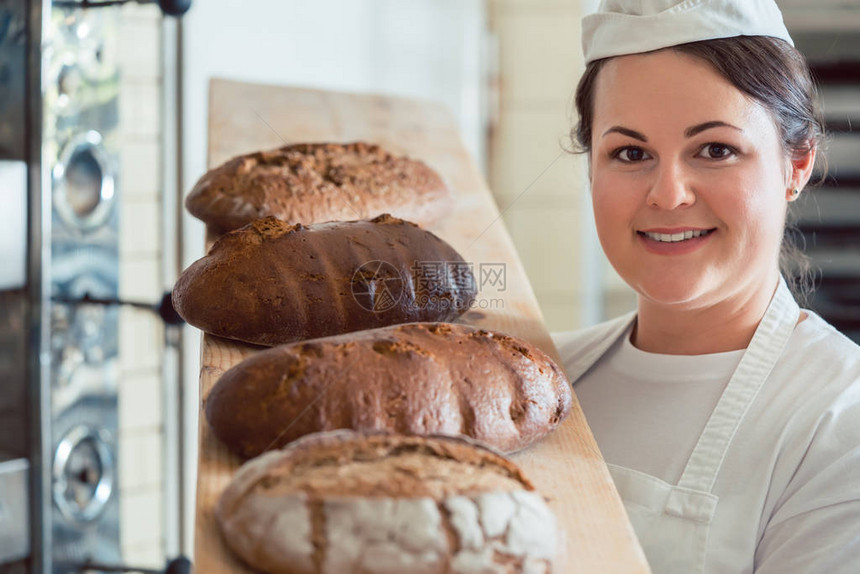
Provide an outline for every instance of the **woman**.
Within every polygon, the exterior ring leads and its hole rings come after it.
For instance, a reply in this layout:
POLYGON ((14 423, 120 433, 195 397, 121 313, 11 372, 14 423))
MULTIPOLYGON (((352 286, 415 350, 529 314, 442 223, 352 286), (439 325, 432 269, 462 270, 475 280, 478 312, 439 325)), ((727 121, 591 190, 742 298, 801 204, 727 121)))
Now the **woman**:
POLYGON ((811 311, 800 310, 786 284, 779 265, 787 208, 809 181, 822 129, 807 68, 795 50, 773 0, 615 0, 602 3, 596 15, 585 17, 583 39, 588 64, 576 96, 580 122, 573 136, 588 155, 593 206, 599 240, 611 264, 638 295, 637 312, 584 331, 555 336, 559 352, 654 573, 799 573, 860 571, 860 349, 811 311))

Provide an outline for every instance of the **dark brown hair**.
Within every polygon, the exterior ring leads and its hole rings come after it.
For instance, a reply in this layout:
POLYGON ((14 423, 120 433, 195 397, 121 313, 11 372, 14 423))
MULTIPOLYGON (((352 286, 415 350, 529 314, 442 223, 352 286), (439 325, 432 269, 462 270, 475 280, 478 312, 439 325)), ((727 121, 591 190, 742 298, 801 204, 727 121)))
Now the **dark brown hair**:
MULTIPOLYGON (((804 57, 788 43, 779 39, 761 36, 741 36, 696 42, 674 46, 671 50, 703 60, 738 89, 763 105, 771 114, 779 131, 785 153, 790 157, 802 156, 814 148, 820 148, 824 140, 824 125, 819 105, 816 87, 804 57)), ((575 149, 579 153, 590 153, 594 105, 594 92, 597 76, 608 58, 589 63, 578 85, 574 101, 580 120, 570 133, 575 149)), ((780 256, 780 267, 796 296, 803 301, 811 291, 813 282, 808 260, 793 240, 798 231, 787 225, 780 256)))

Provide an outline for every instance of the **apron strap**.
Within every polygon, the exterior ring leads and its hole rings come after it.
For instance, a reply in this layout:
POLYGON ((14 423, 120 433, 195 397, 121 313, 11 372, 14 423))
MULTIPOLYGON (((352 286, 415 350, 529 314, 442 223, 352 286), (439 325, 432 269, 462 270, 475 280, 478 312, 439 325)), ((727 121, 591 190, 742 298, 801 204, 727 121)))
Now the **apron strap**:
POLYGON ((746 413, 783 352, 799 318, 800 310, 785 282, 781 276, 776 292, 748 347, 706 425, 680 479, 678 486, 704 492, 711 492, 730 444, 746 413))

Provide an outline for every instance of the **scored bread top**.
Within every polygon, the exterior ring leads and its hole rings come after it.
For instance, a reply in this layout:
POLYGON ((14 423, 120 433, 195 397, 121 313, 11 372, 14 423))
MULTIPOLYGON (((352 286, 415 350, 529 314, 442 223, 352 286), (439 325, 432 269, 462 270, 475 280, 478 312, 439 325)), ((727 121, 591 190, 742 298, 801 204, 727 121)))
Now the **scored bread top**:
POLYGON ((279 450, 269 451, 247 463, 236 477, 235 491, 225 495, 225 503, 252 490, 261 494, 272 496, 304 492, 311 500, 347 496, 402 498, 428 497, 438 501, 453 496, 535 489, 516 465, 481 443, 463 437, 441 436, 416 436, 380 433, 360 433, 344 429, 308 435, 279 450))
POLYGON ((304 143, 287 145, 277 149, 252 153, 233 158, 203 175, 186 198, 186 206, 190 213, 202 220, 214 231, 220 233, 239 228, 255 219, 271 215, 291 223, 316 223, 325 221, 361 219, 387 212, 425 226, 431 225, 450 211, 453 205, 453 194, 438 174, 423 162, 392 154, 377 145, 361 142, 346 143, 304 143))
POLYGON ((348 572, 375 574, 472 574, 549 573, 559 540, 555 517, 542 496, 528 482, 513 463, 476 442, 454 437, 420 437, 334 431, 310 435, 281 450, 268 452, 242 465, 216 505, 216 516, 226 544, 247 563, 260 571, 284 574, 337 574, 348 572))

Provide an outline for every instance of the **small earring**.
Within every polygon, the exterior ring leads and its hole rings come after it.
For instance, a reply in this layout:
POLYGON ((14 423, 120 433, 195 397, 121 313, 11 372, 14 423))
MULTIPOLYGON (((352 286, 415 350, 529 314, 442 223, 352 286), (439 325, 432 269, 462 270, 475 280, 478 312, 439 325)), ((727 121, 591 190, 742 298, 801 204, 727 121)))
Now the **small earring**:
POLYGON ((793 188, 790 192, 790 201, 794 201, 795 200, 799 197, 800 193, 800 189, 796 188, 793 188))

